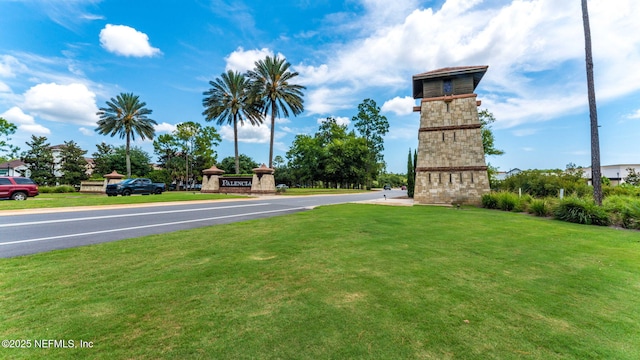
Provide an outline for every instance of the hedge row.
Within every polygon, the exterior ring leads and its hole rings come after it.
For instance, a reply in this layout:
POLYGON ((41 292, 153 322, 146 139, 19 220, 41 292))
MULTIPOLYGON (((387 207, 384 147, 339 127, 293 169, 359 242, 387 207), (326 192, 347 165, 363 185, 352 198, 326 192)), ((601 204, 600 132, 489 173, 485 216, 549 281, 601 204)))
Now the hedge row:
POLYGON ((605 226, 614 225, 629 229, 640 229, 640 198, 634 196, 614 195, 606 197, 602 207, 596 206, 593 200, 585 197, 571 196, 561 199, 551 197, 541 198, 534 198, 529 195, 525 195, 521 197, 514 193, 505 191, 486 194, 482 197, 482 206, 486 208, 517 212, 524 212, 543 217, 553 217, 559 220, 581 224, 605 226))

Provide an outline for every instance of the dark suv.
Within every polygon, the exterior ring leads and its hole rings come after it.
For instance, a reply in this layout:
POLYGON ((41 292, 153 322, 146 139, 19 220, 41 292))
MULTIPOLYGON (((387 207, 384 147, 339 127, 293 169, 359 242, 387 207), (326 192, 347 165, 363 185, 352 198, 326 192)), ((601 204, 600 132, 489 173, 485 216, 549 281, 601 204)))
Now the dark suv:
POLYGON ((0 176, 0 198, 9 198, 13 200, 25 200, 29 197, 34 197, 39 195, 38 185, 31 180, 31 179, 23 177, 16 177, 0 176))

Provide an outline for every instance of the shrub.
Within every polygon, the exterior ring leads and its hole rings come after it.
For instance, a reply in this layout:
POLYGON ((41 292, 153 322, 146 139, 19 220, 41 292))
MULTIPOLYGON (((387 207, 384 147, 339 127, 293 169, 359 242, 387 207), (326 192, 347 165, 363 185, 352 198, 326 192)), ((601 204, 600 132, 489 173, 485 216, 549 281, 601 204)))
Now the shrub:
POLYGON ((630 229, 640 229, 640 199, 630 196, 608 196, 603 202, 604 207, 609 213, 613 224, 619 226, 630 229))
POLYGON ((69 193, 76 192, 76 190, 73 186, 67 185, 62 185, 58 186, 40 186, 39 188, 39 192, 42 193, 69 193))
POLYGON ((594 201, 575 197, 569 197, 560 201, 559 205, 554 212, 554 216, 558 219, 564 221, 582 224, 591 225, 608 226, 611 222, 607 211, 603 208, 595 205, 594 201))
POLYGON ((528 209, 528 212, 537 216, 546 217, 546 216, 550 216, 552 214, 552 210, 551 205, 547 200, 543 199, 534 199, 531 203, 528 209))
POLYGON ((515 194, 510 192, 499 192, 498 195, 498 208, 505 211, 514 211, 518 206, 520 201, 519 196, 515 194))
POLYGON ((498 197, 496 193, 488 193, 483 195, 481 200, 482 204, 483 207, 489 209, 497 209, 498 207, 498 197))

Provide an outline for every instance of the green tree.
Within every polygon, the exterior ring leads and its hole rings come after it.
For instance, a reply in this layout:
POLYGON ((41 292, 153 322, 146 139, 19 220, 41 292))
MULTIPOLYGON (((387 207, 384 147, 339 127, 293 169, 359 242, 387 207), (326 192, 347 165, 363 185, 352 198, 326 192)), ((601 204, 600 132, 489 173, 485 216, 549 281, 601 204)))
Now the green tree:
POLYGON ((484 151, 485 155, 503 155, 504 151, 495 148, 495 139, 491 128, 491 124, 495 122, 495 118, 493 114, 486 109, 484 109, 479 112, 479 120, 481 125, 481 129, 483 144, 484 151))
POLYGON ((359 133, 365 140, 366 145, 368 149, 368 153, 366 157, 366 181, 367 187, 371 187, 372 179, 376 177, 382 168, 379 164, 384 164, 383 152, 384 148, 384 136, 389 130, 389 124, 387 118, 380 114, 380 109, 373 99, 365 99, 358 107, 358 114, 352 118, 354 126, 359 133))
POLYGON ((273 151, 275 124, 275 118, 281 114, 288 118, 290 111, 295 117, 304 111, 303 100, 303 91, 306 87, 290 82, 300 74, 289 71, 290 63, 283 58, 267 56, 264 60, 256 61, 254 70, 248 72, 248 76, 251 82, 251 96, 254 101, 259 101, 262 105, 261 110, 265 116, 270 113, 271 117, 270 136, 269 167, 273 168, 273 151))
POLYGON ((292 170, 289 166, 285 158, 279 155, 274 157, 274 177, 276 184, 286 184, 291 187, 295 185, 295 180, 293 176, 292 170))
POLYGON ((183 156, 185 173, 183 178, 186 184, 190 184, 201 177, 200 170, 210 167, 216 162, 216 154, 214 147, 218 145, 220 140, 220 136, 213 127, 204 127, 198 123, 192 122, 184 122, 177 125, 176 129, 173 134, 183 156))
POLYGON ((334 118, 329 118, 320 125, 317 133, 312 137, 308 135, 298 135, 287 154, 290 170, 290 181, 297 179, 298 183, 311 184, 321 180, 325 187, 332 186, 336 187, 341 186, 346 187, 363 185, 365 178, 365 168, 368 151, 364 138, 357 136, 354 131, 348 132, 346 125, 338 125, 334 118))
POLYGON ((413 162, 411 149, 409 149, 408 157, 407 170, 407 195, 410 199, 414 197, 415 182, 415 166, 413 162))
POLYGON ((314 181, 321 179, 323 169, 320 168, 320 163, 323 156, 323 150, 317 139, 309 135, 301 134, 296 136, 289 150, 286 155, 293 178, 299 183, 307 185, 312 185, 314 181))
POLYGON ((628 168, 626 169, 628 173, 626 177, 624 178, 625 182, 629 184, 630 185, 636 186, 640 185, 640 173, 637 173, 635 169, 633 168, 628 168))
MULTIPOLYGON (((592 49, 587 0, 582 0, 582 9, 585 44, 585 55, 587 78, 588 97, 590 118, 591 140, 591 159, 592 179, 596 179, 601 178, 600 155, 597 110, 593 66, 592 49)), ((593 187, 593 196, 597 205, 601 206, 603 195, 601 182, 597 181, 592 181, 593 187)))
POLYGON ((11 139, 11 135, 15 134, 16 129, 17 131, 17 126, 1 117, 0 118, 0 153, 6 153, 8 160, 16 157, 18 152, 21 149, 9 143, 11 139))
POLYGON ((219 169, 224 170, 228 174, 252 174, 254 168, 256 168, 260 165, 250 157, 244 154, 239 154, 238 158, 239 164, 237 171, 236 170, 236 158, 230 156, 223 159, 218 166, 219 169))
POLYGON ((140 101, 139 97, 131 93, 121 93, 115 99, 113 98, 106 102, 107 107, 100 108, 97 114, 100 118, 96 130, 99 134, 113 136, 118 135, 122 139, 126 139, 126 173, 127 177, 131 177, 132 170, 131 165, 130 143, 138 135, 142 140, 154 138, 156 121, 147 117, 153 112, 146 108, 146 103, 140 101))
POLYGON ((113 163, 113 155, 116 149, 111 145, 104 142, 96 145, 97 151, 92 154, 92 157, 94 161, 94 166, 93 173, 92 177, 99 178, 116 170, 113 163))
POLYGON ((87 152, 86 150, 82 150, 74 141, 64 142, 64 145, 61 149, 61 159, 62 161, 61 170, 63 174, 61 178, 62 183, 70 185, 80 185, 81 181, 86 180, 88 177, 86 173, 86 168, 87 162, 84 157, 87 152))
POLYGON ((129 164, 132 173, 132 177, 146 177, 153 169, 151 162, 151 156, 141 148, 136 146, 130 147, 129 151, 129 155, 127 158, 127 149, 125 145, 123 145, 115 148, 110 160, 114 170, 122 174, 125 172, 127 165, 127 159, 129 159, 129 164))
POLYGON ((22 153, 21 158, 31 173, 31 178, 39 185, 55 185, 54 164, 54 160, 50 144, 47 141, 47 137, 40 137, 33 135, 31 137, 31 142, 25 142, 30 149, 22 153))
POLYGON ((225 73, 222 73, 220 77, 209 83, 211 88, 202 94, 206 96, 203 101, 205 120, 210 121, 215 120, 218 125, 228 124, 233 126, 234 136, 235 162, 235 173, 239 173, 240 169, 239 161, 238 140, 238 123, 244 125, 244 119, 248 120, 252 126, 261 124, 263 120, 260 110, 260 102, 249 96, 250 82, 246 77, 238 72, 229 70, 225 73))
POLYGON ((179 145, 177 139, 171 134, 162 134, 156 138, 153 143, 155 153, 159 156, 158 160, 160 165, 166 173, 169 179, 168 183, 170 183, 177 178, 177 169, 174 159, 178 157, 179 145))

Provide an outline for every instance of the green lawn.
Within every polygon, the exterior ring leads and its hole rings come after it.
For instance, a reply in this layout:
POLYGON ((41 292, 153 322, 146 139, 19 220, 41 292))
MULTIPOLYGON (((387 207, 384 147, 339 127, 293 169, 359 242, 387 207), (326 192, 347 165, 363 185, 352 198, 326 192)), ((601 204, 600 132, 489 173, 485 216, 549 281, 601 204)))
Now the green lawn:
POLYGON ((24 201, 0 200, 0 210, 13 210, 24 209, 84 206, 124 204, 133 204, 163 202, 187 201, 200 200, 214 200, 236 198, 243 196, 238 196, 219 194, 211 194, 196 192, 186 192, 174 191, 156 195, 136 195, 125 197, 120 196, 114 197, 109 197, 104 194, 70 193, 45 193, 41 194, 36 197, 31 197, 24 201))
POLYGON ((346 358, 427 359, 640 359, 640 232, 572 224, 525 215, 474 208, 404 207, 348 204, 324 207, 298 214, 128 240, 11 259, 0 259, 0 339, 48 339, 92 341, 92 349, 0 349, 0 358, 49 359, 88 358, 105 359, 211 358, 224 359, 341 359, 346 358))

